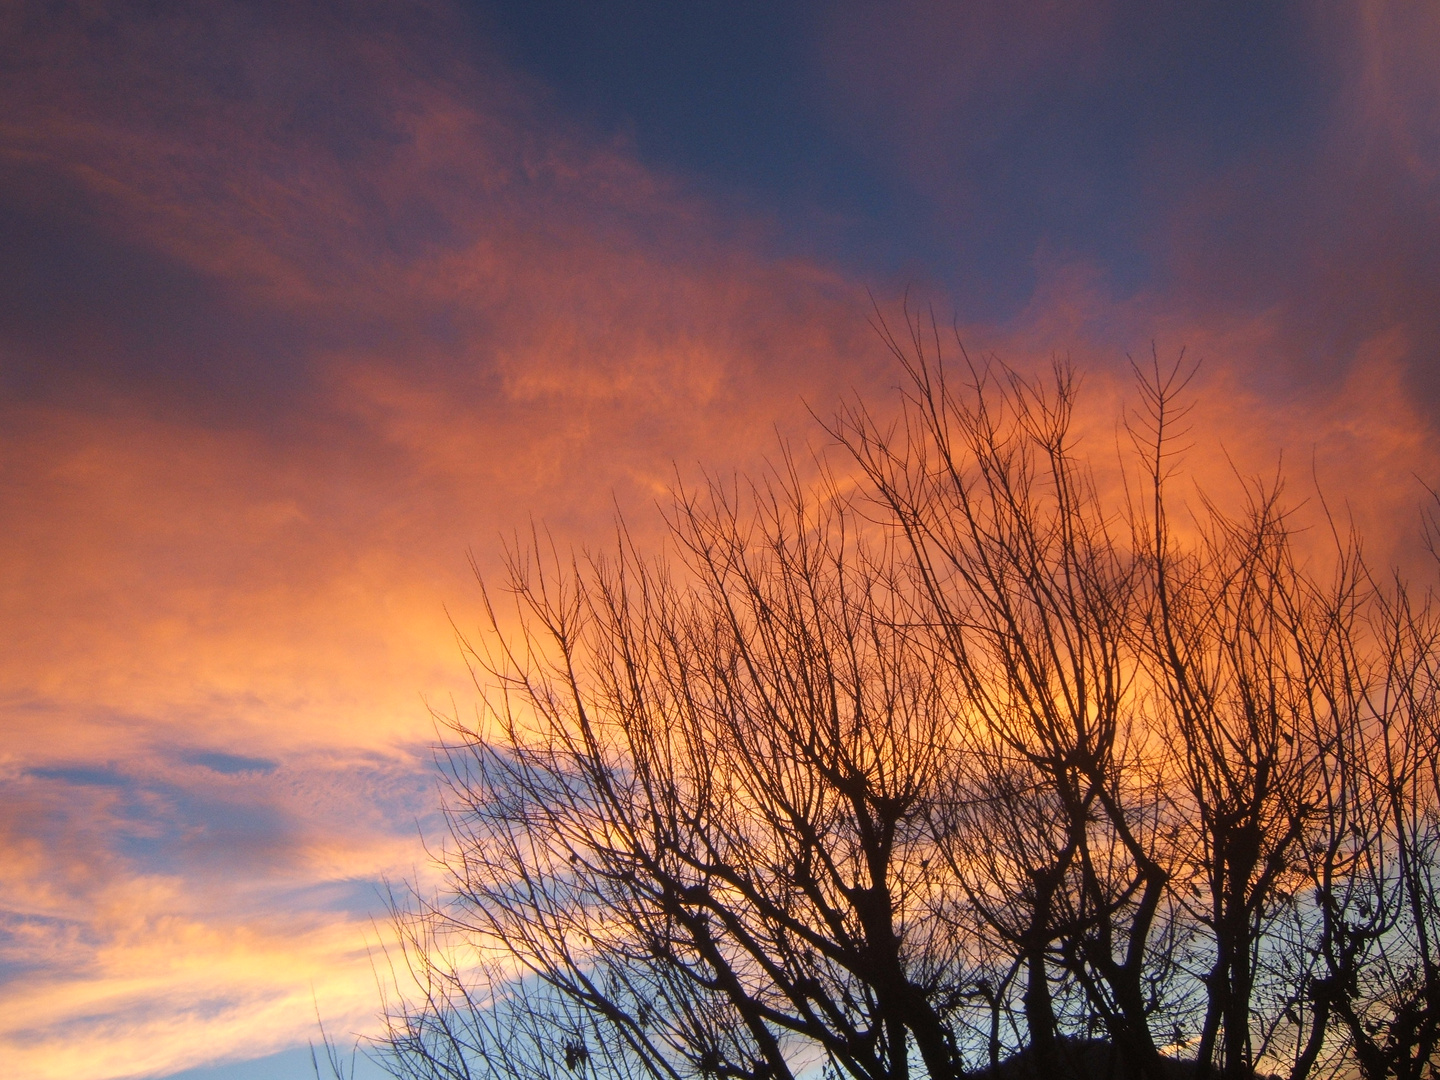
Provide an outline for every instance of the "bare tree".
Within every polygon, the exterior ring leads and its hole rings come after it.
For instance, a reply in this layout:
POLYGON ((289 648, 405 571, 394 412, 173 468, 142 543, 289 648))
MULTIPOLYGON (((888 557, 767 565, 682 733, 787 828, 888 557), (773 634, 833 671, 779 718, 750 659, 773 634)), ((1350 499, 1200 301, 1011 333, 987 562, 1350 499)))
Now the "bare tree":
MULTIPOLYGON (((1433 811, 1434 795, 1420 778, 1434 775, 1435 620, 1428 598, 1417 608, 1398 578, 1388 590, 1377 584, 1362 555, 1359 536, 1339 532, 1326 510, 1320 517, 1335 539, 1327 558, 1300 559, 1281 481, 1249 483, 1245 505, 1232 514, 1202 496, 1195 541, 1179 544, 1168 526, 1164 440, 1155 439, 1149 465, 1153 503, 1144 534, 1151 538, 1151 599, 1146 634, 1159 691, 1159 725, 1180 754, 1170 792, 1191 827, 1181 832, 1189 872, 1172 883, 1208 950, 1210 968, 1199 978, 1206 1006, 1196 1052, 1202 1069, 1217 1063, 1225 1077, 1248 1076, 1261 1058, 1301 1080, 1322 1065, 1328 1070, 1358 1067, 1365 1076, 1418 1075, 1435 1054, 1433 1029, 1404 1019, 1424 1012, 1423 954, 1434 934, 1424 923, 1424 902, 1406 906, 1401 894, 1432 891, 1435 850, 1416 825, 1433 811), (1381 1030, 1388 1049, 1368 1045, 1381 1030), (1409 867, 1427 867, 1405 885, 1409 867)), ((1158 373, 1142 383, 1153 421, 1171 406, 1158 373)))
POLYGON ((1373 582, 1360 567, 1352 571, 1353 586, 1334 591, 1323 636, 1309 642, 1315 691, 1334 720, 1315 743, 1321 813, 1303 851, 1302 951, 1294 966, 1301 974, 1289 1020, 1298 1028, 1308 1012, 1308 1037, 1300 1045, 1300 1062, 1318 1061, 1325 1050, 1341 1049, 1366 1078, 1417 1080, 1434 1068, 1440 1031, 1440 991, 1435 950, 1440 911, 1440 809, 1437 805, 1437 640, 1436 614, 1428 601, 1417 606, 1402 582, 1373 582), (1342 1038, 1326 1040, 1336 1024, 1342 1038))
POLYGON ((878 326, 907 378, 897 418, 884 421, 856 401, 827 426, 855 475, 805 475, 788 456, 767 481, 676 488, 666 553, 645 555, 621 526, 608 553, 563 558, 540 533, 510 547, 504 592, 485 592, 490 626, 468 649, 484 706, 473 722, 451 717, 445 747, 448 897, 401 912, 404 994, 391 1007, 390 1060, 399 1075, 547 1080, 557 1076, 786 1079, 817 1068, 862 1080, 953 1079, 973 1068, 1162 1078, 1217 1068, 1229 1080, 1279 1066, 1294 1080, 1353 1066, 1368 1078, 1433 1076, 1439 1025, 1436 614, 1428 596, 1376 582, 1353 535, 1340 535, 1326 557, 1302 557, 1281 481, 1250 483, 1233 509, 1199 493, 1183 530, 1174 524, 1189 367, 1137 368, 1138 409, 1120 443, 1129 488, 1107 500, 1073 431, 1078 379, 1065 363, 1029 378, 993 360, 945 362, 935 326, 907 318, 902 336, 878 326))
MULTIPOLYGON (((965 942, 945 917, 955 893, 929 843, 924 816, 949 759, 955 718, 947 672, 911 640, 902 583, 890 577, 890 553, 861 537, 851 510, 833 497, 811 502, 792 470, 779 483, 748 489, 711 484, 698 494, 681 493, 672 508, 676 563, 644 560, 622 534, 615 554, 564 565, 531 549, 511 554, 509 586, 518 604, 520 636, 505 640, 494 610, 488 649, 473 649, 487 711, 474 726, 455 725, 447 756, 453 846, 444 855, 459 907, 428 911, 431 926, 463 927, 475 949, 508 963, 511 982, 487 981, 499 1006, 553 1031, 540 1054, 592 1072, 789 1078, 800 1060, 822 1060, 856 1078, 905 1077, 914 1051, 932 1077, 960 1074, 959 1049, 949 1020, 964 982, 965 942)), ((398 1032, 397 1046, 433 1059, 426 1027, 442 1009, 424 1008, 398 1032)), ((512 1060, 490 1033, 445 1051, 457 1060, 512 1060)))
POLYGON ((914 321, 903 341, 880 329, 907 374, 909 387, 899 423, 883 427, 859 404, 842 415, 832 432, 853 452, 892 524, 907 541, 907 569, 926 608, 918 622, 934 627, 960 687, 975 735, 968 746, 966 806, 949 815, 940 837, 982 925, 1017 950, 1023 961, 1025 1027, 1042 1067, 1051 1067, 1058 1026, 1052 982, 1059 971, 1072 977, 1083 1011, 1092 1011, 1140 1072, 1157 1064, 1157 1050, 1147 1021, 1147 948, 1169 875, 1152 841, 1160 806, 1133 717, 1140 658, 1133 631, 1140 585, 1134 553, 1114 534, 1126 524, 1105 511, 1070 432, 1077 383, 1070 368, 1058 364, 1047 379, 1028 380, 994 361, 975 364, 963 353, 959 380, 947 371, 933 327, 914 321))

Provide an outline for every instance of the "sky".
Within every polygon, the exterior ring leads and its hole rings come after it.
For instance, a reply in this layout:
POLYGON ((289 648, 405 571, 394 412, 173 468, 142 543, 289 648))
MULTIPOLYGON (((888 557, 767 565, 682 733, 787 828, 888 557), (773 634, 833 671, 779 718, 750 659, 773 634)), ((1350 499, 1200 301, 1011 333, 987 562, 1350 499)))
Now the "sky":
POLYGON ((475 693, 455 638, 481 617, 470 561, 495 576, 506 537, 539 524, 567 546, 603 546, 620 511, 643 543, 661 530, 656 507, 675 478, 760 469, 782 438, 822 445, 816 420, 856 393, 883 411, 899 378, 870 321, 932 310, 968 347, 1023 367, 1067 355, 1086 374, 1084 436, 1103 453, 1124 403, 1128 357, 1199 358, 1192 464, 1205 477, 1289 471, 1356 519, 1377 562, 1418 565, 1420 513, 1440 467, 1440 5, 1414 0, 1369 3, 991 2, 419 2, 17 1, 0 4, 0 790, 0 1073, 20 1079, 307 1077, 317 1012, 343 1037, 375 1031, 387 887, 436 883, 422 840, 437 830, 433 713, 473 708, 475 693))

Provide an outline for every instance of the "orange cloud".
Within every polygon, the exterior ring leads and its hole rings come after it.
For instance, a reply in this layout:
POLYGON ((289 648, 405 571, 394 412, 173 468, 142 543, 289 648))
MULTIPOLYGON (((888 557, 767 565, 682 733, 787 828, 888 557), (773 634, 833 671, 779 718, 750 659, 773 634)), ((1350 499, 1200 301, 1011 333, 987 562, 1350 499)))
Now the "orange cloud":
MULTIPOLYGON (((10 13, 6 39, 23 43, 1 81, 0 185, 53 236, 92 245, 34 283, 0 390, 0 619, 11 631, 0 659, 0 785, 0 961, 21 974, 0 986, 0 1050, 19 1077, 124 1077, 280 1048, 310 1035, 311 989, 335 1028, 365 1028, 376 1005, 368 955, 374 882, 425 872, 414 823, 432 811, 426 706, 469 693, 447 614, 474 621, 466 548, 493 572, 499 536, 540 518, 565 542, 603 542, 617 503, 645 536, 674 467, 754 468, 782 433, 814 438, 805 403, 822 413, 851 390, 881 402, 896 378, 866 325, 864 288, 835 269, 767 253, 765 223, 734 218, 549 111, 531 87, 482 50, 475 60, 445 43, 466 34, 449 8, 356 3, 339 12, 214 2, 167 14, 85 3, 62 18, 10 13)), ((1433 430, 1407 390, 1419 337, 1399 318, 1358 339, 1339 382, 1271 392, 1252 369, 1291 348, 1283 311, 1230 316, 1162 294, 1115 298, 1101 276, 1054 258, 1030 307, 1005 325, 965 327, 965 339, 1023 364, 1066 350, 1094 369, 1089 439, 1111 439, 1124 381, 1113 376, 1123 350, 1186 345, 1206 358, 1203 468, 1221 470, 1219 449, 1264 469, 1280 445, 1320 459, 1322 476, 1379 526, 1414 513, 1409 469, 1436 475, 1433 430)), ((1080 65, 1104 18, 1065 5, 1050 44, 1012 48, 982 18, 975 48, 1030 71, 1062 54, 1080 65)))
MULTIPOLYGON (((0 1045, 19 1076, 133 1076, 286 1046, 311 1034, 310 986, 336 1026, 367 1027, 377 1004, 365 949, 378 881, 425 873, 414 822, 432 811, 425 703, 467 693, 446 606, 464 623, 475 596, 464 552, 475 543, 489 566, 495 537, 537 514, 580 541, 606 528, 616 503, 644 509, 669 480, 672 461, 746 464, 770 445, 773 424, 801 421, 804 395, 821 401, 873 376, 862 362, 874 352, 853 285, 809 264, 771 260, 695 201, 609 147, 542 124, 509 77, 415 51, 411 39, 357 21, 242 11, 218 3, 168 17, 85 8, 72 20, 26 27, 28 64, 6 77, 17 104, 4 132, 7 177, 45 177, 75 193, 95 242, 142 276, 137 305, 179 281, 215 320, 116 335, 127 313, 73 305, 31 334, 19 391, 1 403, 0 498, 12 527, 0 539, 0 618, 18 631, 0 666, 12 806, 3 847, 4 960, 26 976, 5 985, 0 1045), (244 339, 243 370, 226 369, 229 330, 244 339), (303 110, 350 107, 352 116, 307 119, 303 110)), ((22 183, 32 213, 70 219, 22 183)))

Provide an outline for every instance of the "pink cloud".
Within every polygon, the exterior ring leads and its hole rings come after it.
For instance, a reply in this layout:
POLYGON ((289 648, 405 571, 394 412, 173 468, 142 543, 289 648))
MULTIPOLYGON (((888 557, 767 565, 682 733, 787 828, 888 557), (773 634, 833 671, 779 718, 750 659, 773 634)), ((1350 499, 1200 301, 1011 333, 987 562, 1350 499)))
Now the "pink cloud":
POLYGON ((186 382, 216 345, 202 326, 158 362, 133 341, 114 342, 103 317, 71 334, 70 389, 5 400, 0 494, 11 528, 1 540, 0 618, 21 630, 1 661, 9 786, 32 809, 7 820, 6 959, 33 972, 5 990, 4 1054, 22 1076, 130 1076, 288 1045, 311 1034, 310 986, 337 1024, 364 1027, 376 1007, 364 917, 326 898, 423 871, 413 791, 428 791, 429 701, 467 692, 446 606, 464 621, 475 599, 465 555, 537 513, 580 541, 607 527, 615 503, 644 509, 669 480, 671 462, 753 463, 781 424, 803 421, 803 395, 823 400, 873 376, 863 361, 875 354, 853 284, 809 264, 773 261, 665 178, 537 113, 523 85, 486 61, 476 70, 364 21, 206 5, 186 15, 117 15, 97 6, 25 30, 29 63, 7 76, 18 105, 5 130, 7 166, 80 192, 101 235, 201 281, 240 325, 275 315, 319 330, 244 376, 186 382), (218 753, 277 762, 275 770, 221 775, 184 761, 218 753), (257 406, 215 411, 212 386, 250 393, 249 380, 275 384, 257 406), (305 109, 343 108, 350 114, 307 118, 305 109), (108 367, 88 356, 131 350, 108 367), (125 380, 128 369, 152 370, 151 382, 125 380))

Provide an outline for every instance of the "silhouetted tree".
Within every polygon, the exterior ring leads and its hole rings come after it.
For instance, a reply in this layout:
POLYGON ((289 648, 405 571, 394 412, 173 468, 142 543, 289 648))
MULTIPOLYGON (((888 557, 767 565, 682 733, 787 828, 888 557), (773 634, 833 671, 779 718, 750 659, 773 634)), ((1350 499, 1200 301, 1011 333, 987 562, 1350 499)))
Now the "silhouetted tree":
POLYGON ((487 1000, 505 1020, 457 1039, 437 1019, 442 1001, 406 1021, 398 1047, 426 1059, 476 1057, 512 1068, 516 1033, 533 1029, 542 1059, 561 1047, 568 1071, 788 1078, 807 1051, 860 1078, 904 1077, 913 1045, 930 1075, 958 1076, 961 1066, 950 1019, 966 983, 966 945, 948 912, 955 893, 929 839, 925 815, 953 753, 954 711, 948 671, 909 632, 910 610, 883 539, 875 547, 843 501, 806 499, 793 471, 771 485, 745 489, 714 484, 674 502, 674 563, 644 559, 622 534, 615 555, 564 565, 531 549, 511 553, 509 585, 518 606, 518 638, 504 639, 494 611, 488 652, 473 651, 486 693, 486 714, 447 751, 453 845, 445 855, 459 907, 428 912, 434 926, 466 928, 477 951, 506 970, 489 972, 487 1000))
POLYGON ((853 402, 826 429, 848 456, 846 470, 802 472, 788 456, 768 479, 675 490, 665 552, 644 554, 621 526, 609 552, 565 558, 538 532, 509 550, 504 592, 486 591, 489 627, 468 649, 484 704, 472 723, 452 716, 442 756, 450 837, 438 855, 450 881, 447 896, 395 913, 404 936, 387 1048, 400 1076, 787 1079, 815 1068, 864 1080, 1016 1073, 1167 1077, 1216 1069, 1229 1080, 1280 1067, 1294 1080, 1337 1069, 1419 1080, 1436 1060, 1437 1020, 1437 618, 1429 597, 1374 579, 1355 537, 1334 530, 1333 551, 1302 558, 1281 482, 1251 484, 1234 510, 1202 496, 1178 526, 1171 491, 1181 470, 1188 369, 1154 364, 1136 371, 1140 406, 1124 429, 1120 495, 1104 497, 1072 428, 1078 381, 1065 363, 1030 379, 995 361, 943 363, 935 328, 909 319, 902 337, 879 325, 907 378, 893 421, 853 402))

